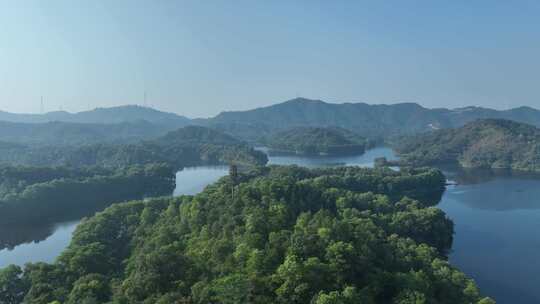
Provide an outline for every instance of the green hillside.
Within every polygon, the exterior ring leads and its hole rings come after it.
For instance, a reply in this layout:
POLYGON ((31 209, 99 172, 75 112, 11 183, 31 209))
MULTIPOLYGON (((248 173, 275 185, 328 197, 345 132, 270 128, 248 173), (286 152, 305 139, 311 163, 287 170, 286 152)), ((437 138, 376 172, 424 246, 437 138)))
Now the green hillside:
POLYGON ((244 143, 230 136, 218 131, 202 127, 187 126, 155 139, 126 144, 101 143, 95 144, 62 146, 58 145, 37 146, 29 145, 21 145, 5 143, 0 145, 0 164, 12 164, 38 166, 70 166, 77 167, 98 166, 111 168, 154 163, 166 163, 177 169, 187 166, 210 164, 226 164, 233 162, 251 164, 265 164, 267 160, 264 154, 255 150, 244 143))
POLYGON ((402 139, 396 146, 396 150, 400 153, 403 163, 418 165, 447 164, 456 164, 468 168, 480 168, 509 169, 529 171, 540 171, 540 130, 533 126, 506 120, 487 119, 469 123, 460 128, 441 130, 435 132, 402 139))
POLYGON ((300 154, 316 155, 320 154, 331 155, 339 155, 362 154, 367 146, 367 141, 364 137, 359 136, 348 130, 337 128, 298 127, 279 132, 271 136, 266 142, 268 147, 275 150, 300 154))
POLYGON ((448 262, 446 255, 452 244, 453 224, 440 209, 431 206, 444 189, 444 176, 437 170, 392 171, 344 167, 335 169, 310 170, 297 167, 260 168, 258 173, 240 176, 238 185, 232 185, 230 178, 224 178, 197 195, 115 205, 82 223, 75 232, 70 245, 53 264, 35 263, 23 267, 11 266, 0 271, 0 296, 18 301, 40 304, 57 303, 255 303, 259 304, 274 303, 320 304, 343 303, 431 303, 449 304, 462 303, 490 304, 495 302, 482 297, 474 282, 448 262))

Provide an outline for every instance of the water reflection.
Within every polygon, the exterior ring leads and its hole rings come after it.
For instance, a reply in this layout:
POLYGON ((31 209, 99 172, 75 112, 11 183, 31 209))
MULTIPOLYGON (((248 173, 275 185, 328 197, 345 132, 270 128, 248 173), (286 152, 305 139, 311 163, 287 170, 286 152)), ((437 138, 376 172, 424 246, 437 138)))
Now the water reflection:
POLYGON ((201 166, 197 167, 188 167, 176 173, 176 187, 174 191, 174 196, 183 195, 193 195, 202 191, 207 185, 216 181, 220 178, 228 174, 228 167, 224 166, 201 166))
POLYGON ((454 265, 476 280, 482 292, 494 298, 500 304, 540 303, 540 291, 537 287, 539 281, 540 263, 537 257, 540 250, 540 234, 536 233, 540 225, 540 179, 538 175, 486 170, 467 170, 445 171, 448 177, 457 181, 459 185, 448 187, 439 206, 455 222, 455 234, 450 261, 454 265))
MULTIPOLYGON (((18 226, 0 227, 0 266, 14 263, 19 265, 33 261, 52 261, 68 244, 71 238, 71 234, 82 217, 89 216, 106 207, 101 205, 99 209, 83 210, 78 214, 72 215, 67 218, 50 219, 45 222, 37 222, 29 224, 22 224, 18 226)), ((336 157, 307 157, 292 155, 270 156, 270 163, 287 165, 294 164, 310 167, 345 165, 373 166, 374 158, 384 156, 391 160, 395 158, 390 148, 376 148, 358 156, 336 157)), ((209 184, 228 174, 228 166, 201 166, 197 167, 186 168, 176 174, 176 187, 174 191, 174 196, 185 194, 192 195, 201 191, 209 184)))
POLYGON ((466 169, 453 166, 437 166, 445 174, 448 179, 457 183, 467 185, 485 183, 497 179, 509 180, 513 179, 534 180, 540 181, 540 173, 515 171, 503 169, 466 169))
POLYGON ((3 230, 2 237, 10 233, 14 234, 13 239, 16 240, 18 236, 22 236, 22 239, 32 239, 32 241, 17 246, 13 249, 7 249, 0 250, 0 268, 12 264, 23 266, 25 263, 42 261, 45 262, 52 262, 58 255, 70 242, 71 236, 79 221, 59 223, 40 231, 39 228, 22 230, 17 229, 9 229, 7 234, 3 230), (36 238, 42 238, 37 241, 36 238), (46 233, 50 235, 45 236, 46 233), (34 235, 31 233, 37 233, 34 235))
POLYGON ((445 196, 459 203, 465 204, 469 207, 474 209, 497 210, 495 211, 526 209, 540 209, 540 175, 535 173, 512 172, 507 170, 479 170, 452 168, 440 168, 449 180, 456 182, 457 186, 448 186, 445 196))
POLYGON ((19 221, 16 223, 4 224, 0 225, 0 261, 3 257, 3 249, 14 250, 18 245, 25 244, 37 244, 44 241, 65 225, 71 225, 74 223, 78 223, 83 217, 90 216, 110 205, 105 202, 102 204, 94 205, 84 209, 76 210, 74 212, 66 214, 60 214, 56 217, 52 218, 44 218, 40 220, 26 221, 19 221))
POLYGON ((396 156, 390 148, 382 147, 372 149, 367 151, 364 154, 352 156, 307 156, 290 154, 276 153, 266 148, 260 147, 257 149, 266 153, 269 155, 269 164, 288 165, 298 165, 308 167, 329 167, 343 165, 353 165, 367 167, 372 167, 376 158, 381 157, 385 157, 389 160, 397 160, 396 156))
MULTIPOLYGON (((540 261, 537 257, 540 250, 540 234, 536 232, 540 226, 540 175, 488 170, 464 170, 446 167, 442 169, 449 179, 457 182, 457 186, 448 186, 439 205, 455 223, 455 234, 452 252, 449 258, 451 263, 476 280, 482 292, 495 298, 499 304, 511 304, 540 303, 540 291, 537 287, 540 280, 540 261)), ((14 250, 0 250, 0 267, 13 263, 21 265, 31 261, 51 261, 67 246, 78 221, 49 226, 39 225, 22 229, 0 229, 0 237, 3 245, 12 247, 20 240, 31 243, 16 246, 14 250)), ((355 165, 371 167, 376 157, 385 157, 390 160, 397 159, 390 148, 376 148, 358 156, 336 157, 310 157, 294 155, 269 155, 269 163, 287 165, 293 164, 310 167, 345 165, 355 165)), ((173 195, 194 194, 203 190, 205 186, 215 181, 229 172, 226 166, 188 168, 177 173, 177 186, 173 195)))
POLYGON ((38 224, 34 225, 24 224, 18 225, 0 226, 0 249, 12 249, 18 245, 25 243, 39 242, 44 240, 48 238, 56 229, 56 224, 44 224, 42 225, 38 224))
POLYGON ((513 179, 497 179, 481 184, 481 186, 474 185, 462 185, 447 189, 446 197, 466 206, 473 209, 478 209, 498 211, 528 209, 540 209, 540 180, 513 179))
MULTIPOLYGON (((43 222, 22 223, 19 225, 10 225, 6 227, 0 226, 0 268, 10 264, 23 265, 29 262, 35 262, 39 261, 48 262, 52 262, 69 243, 73 232, 80 221, 83 217, 90 216, 107 207, 108 204, 87 210, 80 210, 75 214, 55 219, 48 219, 43 222)), ((228 173, 228 167, 220 166, 202 166, 200 167, 186 168, 176 174, 176 187, 173 195, 177 196, 184 194, 193 195, 203 190, 205 186, 217 180, 228 173)))

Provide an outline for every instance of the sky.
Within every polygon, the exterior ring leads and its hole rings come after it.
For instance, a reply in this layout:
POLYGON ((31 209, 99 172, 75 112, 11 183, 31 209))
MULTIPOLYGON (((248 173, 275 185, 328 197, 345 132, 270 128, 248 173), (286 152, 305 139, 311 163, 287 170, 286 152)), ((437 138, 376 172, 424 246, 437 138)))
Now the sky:
POLYGON ((0 0, 0 111, 40 113, 40 98, 43 96, 45 111, 67 110, 73 112, 102 107, 144 103, 155 108, 192 117, 208 117, 227 110, 244 110, 276 103, 300 96, 330 102, 353 102, 382 103, 415 102, 427 107, 459 107, 472 105, 503 109, 525 105, 540 108, 540 1, 315 1, 243 1, 210 0, 206 1, 128 1, 36 0, 12 1, 0 0))

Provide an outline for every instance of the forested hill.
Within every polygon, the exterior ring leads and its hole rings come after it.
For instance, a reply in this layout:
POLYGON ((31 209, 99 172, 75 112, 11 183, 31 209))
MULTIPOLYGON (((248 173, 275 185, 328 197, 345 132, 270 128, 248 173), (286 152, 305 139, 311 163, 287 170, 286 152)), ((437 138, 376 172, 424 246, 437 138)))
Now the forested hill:
POLYGON ((226 177, 197 195, 115 205, 78 225, 69 246, 53 264, 38 263, 25 265, 24 269, 13 265, 0 271, 0 297, 15 303, 149 303, 163 304, 176 303, 252 303, 256 304, 277 303, 313 304, 386 303, 493 304, 492 300, 482 297, 474 282, 448 262, 446 255, 452 243, 453 224, 440 209, 428 206, 443 192, 445 179, 441 172, 434 170, 416 170, 397 172, 387 169, 342 168, 312 170, 296 167, 266 167, 251 175, 240 175, 236 183, 226 177))
POLYGON ((457 164, 469 168, 494 168, 530 171, 540 171, 540 130, 533 126, 506 120, 487 119, 489 120, 480 120, 467 124, 461 128, 441 130, 431 133, 404 138, 397 144, 396 149, 400 154, 403 163, 415 165, 429 165, 446 163, 457 164))
MULTIPOLYGON (((136 165, 113 170, 96 167, 81 169, 62 167, 34 167, 0 166, 0 229, 9 229, 13 226, 35 223, 40 224, 61 222, 91 214, 115 203, 152 196, 170 195, 173 191, 175 186, 175 172, 173 168, 164 164, 149 164, 142 166, 136 165)), ((8 246, 19 245, 8 240, 21 238, 4 233, 0 239, 0 250, 8 246)))
POLYGON ((166 163, 176 169, 187 166, 227 164, 231 162, 242 164, 265 164, 267 160, 266 156, 262 152, 256 151, 248 145, 221 132, 204 127, 188 126, 154 139, 127 144, 103 143, 95 144, 62 146, 52 145, 39 147, 0 142, 0 163, 37 166, 69 166, 78 167, 97 166, 113 168, 154 163, 166 163))
POLYGON ((131 105, 126 106, 122 106, 106 108, 97 108, 93 110, 71 113, 63 111, 59 111, 42 114, 21 114, 4 112, 0 111, 0 121, 35 123, 51 122, 55 121, 79 123, 108 124, 113 124, 138 121, 143 120, 156 124, 173 126, 177 128, 191 124, 190 119, 173 113, 163 112, 147 107, 131 105))
POLYGON ((0 141, 36 145, 79 145, 97 143, 127 143, 159 137, 174 129, 173 127, 169 126, 160 125, 143 120, 138 121, 109 124, 57 122, 37 123, 20 123, 0 121, 0 141))
POLYGON ((345 129, 339 128, 303 127, 298 127, 275 133, 266 141, 266 145, 271 149, 285 152, 289 152, 301 154, 322 154, 335 155, 362 154, 368 146, 368 141, 364 138, 352 132, 345 129))
POLYGON ((336 104, 302 98, 297 98, 282 103, 246 111, 223 112, 215 117, 203 122, 208 125, 215 126, 247 139, 254 139, 262 133, 268 134, 277 129, 283 129, 300 126, 333 126, 348 129, 369 138, 418 133, 442 128, 459 127, 469 122, 482 118, 495 118, 508 119, 540 126, 540 111, 529 107, 524 107, 503 111, 474 107, 470 107, 458 109, 428 109, 414 103, 405 103, 389 105, 372 105, 364 103, 346 103, 336 104))
POLYGON ((221 144, 240 144, 241 142, 237 139, 229 135, 219 131, 212 129, 204 127, 198 126, 188 126, 174 131, 169 132, 165 135, 154 140, 154 142, 158 142, 168 144, 179 142, 186 143, 198 143, 221 144))

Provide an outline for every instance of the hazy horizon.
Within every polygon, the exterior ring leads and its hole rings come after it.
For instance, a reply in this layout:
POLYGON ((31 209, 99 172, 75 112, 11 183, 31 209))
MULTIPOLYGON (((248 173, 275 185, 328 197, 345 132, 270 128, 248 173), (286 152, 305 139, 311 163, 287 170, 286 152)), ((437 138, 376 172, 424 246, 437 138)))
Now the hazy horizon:
POLYGON ((416 102, 406 102, 384 103, 376 103, 348 101, 329 101, 313 98, 308 98, 303 96, 275 102, 267 105, 256 106, 248 109, 240 109, 224 110, 219 112, 214 115, 206 116, 190 116, 183 113, 172 111, 167 111, 151 105, 138 104, 134 103, 130 104, 122 104, 98 107, 90 109, 85 109, 78 111, 57 110, 47 111, 42 113, 38 112, 11 112, 0 109, 0 112, 8 112, 14 114, 30 114, 34 115, 47 114, 57 112, 66 112, 72 114, 89 111, 93 111, 102 108, 126 107, 130 106, 134 106, 153 109, 158 111, 171 113, 189 118, 190 119, 205 119, 214 117, 220 113, 224 112, 247 111, 263 107, 266 107, 279 104, 297 99, 304 99, 312 101, 320 101, 331 104, 360 103, 371 105, 392 105, 408 103, 414 103, 419 105, 422 107, 429 109, 443 108, 451 110, 456 110, 469 107, 478 107, 504 111, 521 107, 530 107, 536 110, 540 110, 539 108, 532 106, 522 106, 518 105, 504 109, 500 109, 492 107, 487 107, 471 105, 460 107, 444 108, 446 107, 428 107, 416 102))
POLYGON ((499 109, 540 105, 536 81, 540 65, 536 57, 540 49, 540 22, 537 17, 540 10, 540 3, 532 2, 511 3, 499 1, 481 2, 455 1, 448 3, 417 2, 413 4, 304 1, 293 2, 281 1, 272 2, 242 1, 233 6, 227 1, 203 2, 193 1, 171 2, 117 1, 72 2, 63 0, 48 2, 32 1, 0 3, 0 25, 2 29, 0 46, 0 110, 17 113, 37 113, 41 112, 40 95, 44 97, 44 112, 62 109, 71 112, 129 104, 144 104, 144 92, 147 92, 147 106, 189 117, 211 117, 222 111, 246 110, 277 103, 301 96, 333 103, 362 102, 371 104, 413 102, 428 108, 478 106, 499 109))

